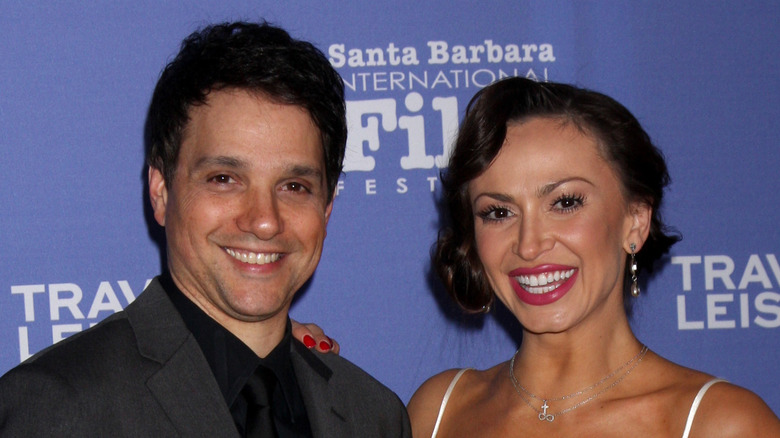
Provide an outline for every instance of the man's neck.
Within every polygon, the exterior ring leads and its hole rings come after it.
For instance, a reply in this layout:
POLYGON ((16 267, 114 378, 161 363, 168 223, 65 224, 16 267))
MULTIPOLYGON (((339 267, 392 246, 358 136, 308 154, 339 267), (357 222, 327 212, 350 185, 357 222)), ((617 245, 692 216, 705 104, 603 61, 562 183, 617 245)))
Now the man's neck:
POLYGON ((171 275, 172 286, 179 290, 182 296, 199 308, 204 314, 223 327, 247 346, 259 357, 264 358, 279 344, 284 336, 290 303, 286 303, 279 311, 267 318, 257 321, 243 320, 230 316, 201 294, 195 293, 181 287, 175 277, 171 275))
POLYGON ((283 312, 280 312, 272 317, 261 321, 246 322, 230 318, 217 319, 211 314, 207 312, 212 318, 238 338, 254 352, 259 357, 264 358, 279 344, 284 336, 288 316, 286 307, 283 312))

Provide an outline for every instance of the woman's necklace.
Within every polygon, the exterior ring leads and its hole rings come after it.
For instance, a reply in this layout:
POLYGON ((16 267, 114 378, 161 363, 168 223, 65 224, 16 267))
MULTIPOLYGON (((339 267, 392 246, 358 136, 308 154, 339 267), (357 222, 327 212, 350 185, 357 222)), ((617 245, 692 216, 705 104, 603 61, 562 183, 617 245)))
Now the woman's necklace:
POLYGON ((554 421, 555 417, 571 411, 591 401, 618 384, 642 361, 648 350, 647 346, 643 345, 639 353, 628 361, 594 384, 571 394, 554 398, 541 398, 530 392, 518 382, 514 372, 514 364, 519 348, 512 357, 510 364, 510 379, 516 391, 522 400, 537 413, 540 421, 546 421, 550 422, 554 421), (618 379, 598 392, 573 406, 552 414, 547 413, 549 407, 548 402, 553 401, 560 401, 576 397, 596 389, 599 386, 627 367, 628 368, 618 379), (530 399, 542 400, 541 411, 533 406, 530 399), (522 394, 527 394, 528 398, 522 394))

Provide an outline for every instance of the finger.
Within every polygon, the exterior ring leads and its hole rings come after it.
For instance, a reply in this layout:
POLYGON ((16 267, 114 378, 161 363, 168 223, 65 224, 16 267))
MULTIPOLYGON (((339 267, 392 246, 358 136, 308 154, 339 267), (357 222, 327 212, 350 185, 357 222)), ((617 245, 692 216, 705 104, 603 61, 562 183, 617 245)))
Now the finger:
POLYGON ((314 348, 320 352, 331 352, 337 354, 340 352, 340 344, 325 334, 323 330, 317 325, 313 323, 300 323, 291 319, 293 336, 297 340, 302 343, 308 348, 314 348))
MULTIPOLYGON (((317 341, 314 335, 307 324, 301 324, 296 321, 291 319, 292 330, 292 334, 293 338, 302 343, 308 348, 312 348, 317 345, 317 341)), ((318 329, 320 328, 314 325, 318 329)), ((318 331, 321 333, 321 330, 318 331)))
POLYGON ((314 338, 316 350, 322 352, 329 352, 338 354, 340 350, 339 344, 334 340, 325 334, 321 328, 315 324, 311 323, 304 324, 314 338))

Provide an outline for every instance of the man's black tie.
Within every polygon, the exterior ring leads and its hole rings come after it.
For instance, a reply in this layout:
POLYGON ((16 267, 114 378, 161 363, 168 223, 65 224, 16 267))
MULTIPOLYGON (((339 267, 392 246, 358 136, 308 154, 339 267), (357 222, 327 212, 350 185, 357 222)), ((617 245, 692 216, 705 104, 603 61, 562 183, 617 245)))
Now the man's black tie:
POLYGON ((276 438, 276 433, 271 404, 273 389, 276 384, 276 378, 271 371, 260 365, 250 378, 242 391, 245 395, 247 402, 246 437, 251 438, 276 438))

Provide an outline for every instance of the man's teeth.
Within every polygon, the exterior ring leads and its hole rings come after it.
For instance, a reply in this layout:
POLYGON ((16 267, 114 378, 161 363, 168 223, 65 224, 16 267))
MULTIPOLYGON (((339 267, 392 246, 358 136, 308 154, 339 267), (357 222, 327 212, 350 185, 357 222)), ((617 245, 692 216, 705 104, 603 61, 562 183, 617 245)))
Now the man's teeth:
POLYGON ((550 292, 558 288, 563 283, 550 284, 552 283, 567 279, 571 277, 575 271, 575 269, 571 269, 569 270, 548 272, 536 275, 522 275, 513 278, 527 291, 534 294, 538 294, 550 292))
POLYGON ((277 261, 282 256, 278 253, 266 253, 240 252, 227 248, 226 247, 226 252, 230 255, 236 259, 245 263, 262 265, 263 264, 271 263, 277 261))

